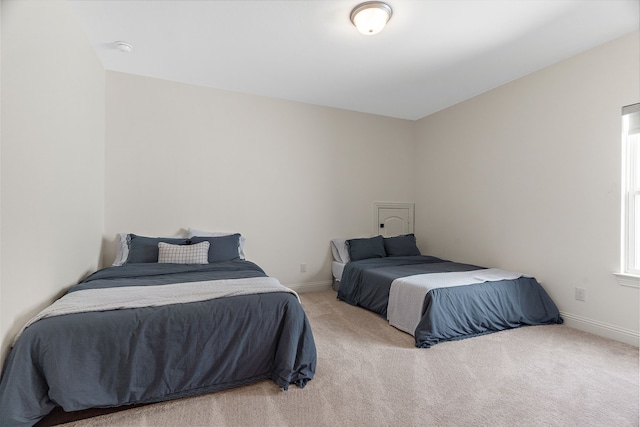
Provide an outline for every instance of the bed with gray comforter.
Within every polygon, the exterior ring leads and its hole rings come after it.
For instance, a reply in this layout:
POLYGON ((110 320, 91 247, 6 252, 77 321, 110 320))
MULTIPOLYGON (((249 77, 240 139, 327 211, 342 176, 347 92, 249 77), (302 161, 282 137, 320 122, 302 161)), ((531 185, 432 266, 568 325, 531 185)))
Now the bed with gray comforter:
POLYGON ((410 328, 398 328, 414 335, 416 347, 426 348, 443 341, 456 340, 527 325, 540 325, 562 323, 563 321, 555 304, 535 278, 524 275, 506 275, 504 280, 473 279, 489 272, 483 267, 443 260, 432 256, 415 255, 409 256, 378 257, 351 261, 345 265, 338 291, 338 298, 350 304, 362 307, 377 313, 391 321, 389 310, 393 306, 401 319, 411 307, 401 304, 391 305, 390 300, 393 288, 409 278, 421 278, 438 277, 448 285, 428 289, 422 300, 413 298, 414 294, 409 293, 406 299, 416 306, 418 317, 410 328), (456 280, 445 280, 451 274, 456 280), (462 276, 470 279, 458 280, 462 276))
POLYGON ((265 283, 265 272, 254 263, 237 259, 201 265, 169 264, 131 264, 100 270, 69 290, 59 301, 88 295, 89 300, 104 299, 106 306, 117 306, 130 303, 128 295, 153 293, 162 289, 165 300, 151 302, 149 306, 125 306, 115 309, 61 313, 68 308, 59 303, 52 316, 39 319, 23 330, 7 357, 0 382, 0 425, 33 425, 57 406, 69 411, 156 402, 217 391, 269 379, 285 390, 292 384, 302 387, 313 378, 316 365, 316 350, 310 325, 296 294, 278 283, 265 283), (193 298, 194 292, 179 292, 194 286, 200 296, 193 298), (243 286, 243 281, 250 285, 257 280, 257 286, 243 286))

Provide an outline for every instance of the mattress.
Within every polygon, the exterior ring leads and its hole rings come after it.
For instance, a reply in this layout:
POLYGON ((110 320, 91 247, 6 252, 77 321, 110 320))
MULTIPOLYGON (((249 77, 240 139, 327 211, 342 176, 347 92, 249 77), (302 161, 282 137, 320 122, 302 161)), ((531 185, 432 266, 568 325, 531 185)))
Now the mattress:
MULTIPOLYGON (((562 323, 563 321, 555 304, 534 277, 520 276, 509 280, 494 280, 460 286, 440 287, 430 290, 422 300, 412 299, 410 303, 419 305, 410 309, 421 313, 419 322, 413 333, 417 347, 426 348, 443 341, 456 340, 523 326, 562 323)), ((387 318, 391 286, 398 279, 421 275, 468 272, 481 270, 485 267, 453 262, 430 256, 401 256, 367 259, 349 262, 343 269, 337 298, 350 304, 359 306, 377 313, 387 318)), ((397 311, 409 311, 409 307, 393 307, 397 311)))
POLYGON ((58 405, 67 411, 155 402, 222 390, 268 379, 284 390, 292 384, 303 388, 314 376, 317 356, 313 336, 305 313, 295 293, 280 285, 258 294, 246 289, 251 282, 267 276, 255 263, 237 259, 201 265, 157 264, 129 264, 100 270, 69 290, 68 297, 86 292, 117 294, 133 289, 136 293, 147 294, 162 286, 190 289, 195 285, 212 286, 215 295, 219 283, 224 283, 225 295, 186 302, 171 301, 165 304, 93 311, 89 309, 39 319, 25 329, 8 354, 0 381, 0 410, 3 425, 33 425, 58 405))

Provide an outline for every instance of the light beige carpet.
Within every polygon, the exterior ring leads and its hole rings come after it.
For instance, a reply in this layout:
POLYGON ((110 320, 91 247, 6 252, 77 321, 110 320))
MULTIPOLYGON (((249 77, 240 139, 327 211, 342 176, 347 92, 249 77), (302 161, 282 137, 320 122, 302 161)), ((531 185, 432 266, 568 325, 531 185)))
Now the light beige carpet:
POLYGON ((269 381, 217 393, 145 406, 66 424, 70 426, 576 426, 639 426, 639 369, 638 348, 578 331, 563 325, 527 327, 454 342, 441 343, 429 349, 415 349, 411 336, 395 329, 379 316, 336 300, 334 291, 301 294, 301 299, 310 320, 317 346, 318 362, 316 377, 303 390, 293 386, 286 393, 269 381))

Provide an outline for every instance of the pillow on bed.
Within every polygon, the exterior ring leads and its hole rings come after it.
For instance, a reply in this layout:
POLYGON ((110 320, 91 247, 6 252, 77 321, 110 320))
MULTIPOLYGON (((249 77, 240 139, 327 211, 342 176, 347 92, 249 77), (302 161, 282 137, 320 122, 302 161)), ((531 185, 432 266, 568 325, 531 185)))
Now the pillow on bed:
MULTIPOLYGON (((112 266, 121 266, 127 263, 129 252, 129 233, 118 233, 116 236, 116 255, 112 264, 112 266)), ((186 238, 181 232, 173 236, 167 237, 167 239, 178 238, 186 238)))
POLYGON ((334 260, 341 263, 345 264, 349 262, 350 260, 348 247, 346 243, 346 239, 331 239, 331 247, 334 260))
POLYGON ((175 245, 162 242, 157 243, 159 252, 158 259, 158 263, 192 264, 208 264, 209 242, 205 241, 197 244, 187 245, 175 245))
MULTIPOLYGON (((219 237, 231 235, 236 234, 240 233, 222 232, 211 232, 203 231, 191 228, 188 228, 188 238, 197 237, 219 237)), ((240 235, 238 250, 239 255, 240 259, 245 260, 245 255, 243 251, 246 239, 244 236, 240 235)))
POLYGON ((353 261, 364 259, 373 258, 386 257, 386 254, 384 246, 384 239, 381 235, 370 238, 364 238, 350 239, 346 241, 349 251, 350 260, 353 261))
POLYGON ((239 248, 240 234, 234 234, 230 235, 213 237, 195 237, 191 238, 191 244, 198 244, 202 242, 208 242, 210 245, 208 252, 208 262, 211 263, 239 259, 239 248))
POLYGON ((127 242, 128 233, 118 233, 116 240, 116 255, 112 266, 120 266, 124 264, 127 260, 129 250, 128 247, 128 240, 127 242))
POLYGON ((422 255, 416 245, 416 239, 414 234, 408 234, 399 236, 384 238, 384 247, 386 252, 389 257, 398 256, 417 256, 422 255))
POLYGON ((158 243, 162 242, 177 245, 187 245, 190 241, 185 238, 155 238, 140 236, 133 234, 128 234, 128 242, 129 252, 126 263, 157 263, 159 254, 158 243))

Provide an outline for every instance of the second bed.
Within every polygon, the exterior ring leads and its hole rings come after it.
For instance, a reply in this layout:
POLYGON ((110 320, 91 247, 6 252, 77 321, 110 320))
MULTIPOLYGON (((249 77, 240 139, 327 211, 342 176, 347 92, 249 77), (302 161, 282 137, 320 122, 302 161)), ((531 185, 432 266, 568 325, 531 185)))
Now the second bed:
POLYGON ((555 304, 535 278, 519 273, 454 262, 431 256, 420 255, 413 234, 389 238, 377 237, 365 239, 351 239, 342 247, 344 240, 333 240, 334 272, 342 273, 336 279, 338 299, 374 312, 388 319, 391 325, 414 336, 416 346, 426 348, 443 341, 455 340, 528 325, 558 324, 563 321, 555 304), (347 263, 341 262, 348 252, 350 258, 347 263))

